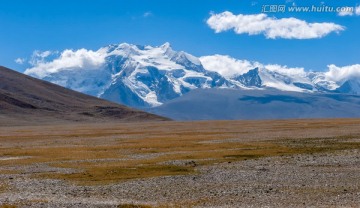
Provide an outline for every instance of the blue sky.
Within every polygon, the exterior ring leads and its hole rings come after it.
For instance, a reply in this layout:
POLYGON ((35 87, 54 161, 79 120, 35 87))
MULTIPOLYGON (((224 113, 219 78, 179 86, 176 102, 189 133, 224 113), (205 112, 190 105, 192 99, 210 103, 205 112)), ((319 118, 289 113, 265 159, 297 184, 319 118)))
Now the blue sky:
POLYGON ((298 6, 349 6, 354 7, 359 5, 360 1, 348 0, 324 0, 323 2, 310 0, 285 0, 281 1, 265 0, 246 1, 242 0, 151 0, 49 0, 45 1, 39 0, 0 0, 0 64, 23 72, 27 66, 15 63, 15 58, 29 58, 34 50, 42 50, 61 51, 65 49, 78 49, 83 48, 95 50, 105 45, 124 42, 143 45, 159 45, 169 41, 175 50, 183 50, 196 56, 219 54, 228 55, 235 58, 256 61, 266 64, 279 64, 291 67, 304 67, 308 70, 325 71, 329 63, 339 66, 351 65, 360 63, 360 15, 340 16, 335 12, 300 12, 296 13, 285 12, 265 13, 270 18, 275 17, 279 19, 292 17, 311 23, 320 23, 327 22, 343 26, 344 30, 338 33, 332 32, 320 38, 308 39, 286 39, 282 38, 270 39, 262 35, 237 34, 232 30, 217 33, 206 23, 212 14, 218 14, 227 11, 235 15, 251 15, 260 14, 264 5, 273 5, 278 4, 290 7, 294 3, 298 6))

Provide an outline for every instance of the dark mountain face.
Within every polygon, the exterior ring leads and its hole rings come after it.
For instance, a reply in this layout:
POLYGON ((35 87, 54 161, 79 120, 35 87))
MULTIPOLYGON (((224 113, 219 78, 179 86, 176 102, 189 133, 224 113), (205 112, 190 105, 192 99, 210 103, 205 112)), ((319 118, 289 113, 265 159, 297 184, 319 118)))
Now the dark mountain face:
POLYGON ((19 73, 0 66, 0 125, 34 124, 41 123, 69 122, 76 121, 92 122, 105 121, 159 121, 168 119, 162 117, 136 110, 77 92, 43 81, 19 73))
POLYGON ((234 78, 234 79, 238 81, 246 86, 251 87, 261 87, 262 85, 262 81, 259 75, 259 70, 260 69, 256 68, 252 70, 250 70, 246 73, 242 75, 240 75, 234 78))
POLYGON ((360 96, 343 94, 329 93, 304 93, 280 91, 271 89, 265 90, 240 90, 218 89, 203 89, 192 91, 185 95, 175 99, 161 106, 151 109, 150 112, 178 120, 228 120, 251 119, 288 119, 311 118, 347 118, 360 117, 360 96))
POLYGON ((357 80, 353 79, 352 80, 348 80, 338 88, 337 87, 336 92, 343 93, 353 94, 358 95, 360 94, 359 92, 360 88, 360 84, 357 80))

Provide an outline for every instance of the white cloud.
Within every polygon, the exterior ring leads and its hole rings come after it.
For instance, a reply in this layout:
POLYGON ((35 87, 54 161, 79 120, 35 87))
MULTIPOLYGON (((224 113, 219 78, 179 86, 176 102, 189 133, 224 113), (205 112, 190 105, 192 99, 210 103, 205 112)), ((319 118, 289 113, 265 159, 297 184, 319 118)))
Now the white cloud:
POLYGON ((306 76, 306 73, 304 68, 300 67, 293 67, 291 68, 285 65, 285 66, 277 64, 267 64, 269 65, 264 65, 264 68, 270 71, 277 72, 281 74, 286 75, 291 77, 292 76, 306 76))
POLYGON ((269 17, 265 14, 243 15, 244 14, 235 15, 230 12, 226 11, 219 14, 211 14, 211 17, 207 21, 207 25, 218 33, 230 30, 234 30, 235 33, 239 34, 243 34, 256 35, 263 34, 266 38, 273 39, 279 38, 290 39, 307 39, 320 38, 325 36, 332 32, 339 32, 345 30, 345 27, 338 25, 334 23, 311 23, 291 17, 292 18, 284 18, 280 19, 269 17))
POLYGON ((149 11, 147 13, 146 11, 143 15, 144 18, 145 16, 145 18, 153 16, 153 13, 149 11))
POLYGON ((340 12, 338 12, 338 16, 353 16, 354 14, 354 7, 342 7, 340 12))
POLYGON ((220 55, 214 55, 212 56, 206 56, 200 57, 200 60, 205 69, 218 72, 220 74, 227 77, 230 77, 236 74, 243 74, 247 72, 252 69, 257 68, 255 67, 260 66, 260 64, 256 62, 252 62, 245 60, 238 60, 228 56, 220 55))
POLYGON ((21 65, 25 63, 26 59, 24 58, 19 58, 15 59, 15 61, 16 63, 21 65))
POLYGON ((200 57, 200 60, 205 69, 217 72, 222 75, 226 77, 231 77, 235 75, 240 75, 245 73, 252 69, 257 68, 263 68, 267 70, 280 73, 285 75, 292 76, 305 76, 306 72, 305 72, 304 68, 288 68, 290 67, 275 64, 271 64, 265 65, 258 62, 254 62, 246 60, 238 60, 228 56, 220 55, 215 55, 211 56, 206 56, 200 57))
POLYGON ((355 9, 355 14, 359 16, 360 14, 360 6, 357 6, 355 9))
POLYGON ((351 65, 342 67, 339 67, 333 64, 328 66, 328 70, 325 74, 326 78, 330 80, 341 84, 345 81, 352 78, 360 78, 360 64, 351 65))
POLYGON ((45 59, 53 54, 55 54, 58 52, 47 51, 43 51, 35 50, 32 55, 29 61, 29 64, 33 65, 37 65, 37 64, 45 61, 45 59))
POLYGON ((43 52, 35 51, 30 62, 33 67, 26 70, 25 73, 35 75, 40 78, 42 78, 51 73, 54 73, 62 70, 75 69, 97 69, 104 64, 106 55, 108 55, 102 49, 95 51, 84 49, 80 49, 78 50, 65 50, 57 57, 52 60, 47 61, 46 58, 53 54, 52 52, 48 51, 43 52))

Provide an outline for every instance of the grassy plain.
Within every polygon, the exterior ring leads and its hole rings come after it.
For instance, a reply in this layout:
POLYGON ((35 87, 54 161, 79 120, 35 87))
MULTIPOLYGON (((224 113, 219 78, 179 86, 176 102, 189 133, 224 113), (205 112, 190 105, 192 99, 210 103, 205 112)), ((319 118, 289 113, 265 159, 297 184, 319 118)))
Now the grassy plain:
POLYGON ((299 154, 308 154, 360 148, 360 120, 354 119, 336 119, 332 120, 289 120, 267 121, 238 121, 180 122, 126 123, 112 123, 16 127, 0 127, 0 171, 7 172, 6 167, 46 164, 50 167, 70 169, 71 172, 54 171, 33 173, 31 177, 63 179, 81 185, 101 185, 142 178, 173 175, 197 174, 196 167, 266 157, 299 154))

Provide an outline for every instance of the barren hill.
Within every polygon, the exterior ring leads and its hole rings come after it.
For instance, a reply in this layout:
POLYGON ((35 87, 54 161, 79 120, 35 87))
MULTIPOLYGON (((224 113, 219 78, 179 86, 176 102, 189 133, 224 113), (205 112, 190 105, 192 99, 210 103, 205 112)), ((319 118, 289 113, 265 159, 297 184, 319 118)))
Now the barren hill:
POLYGON ((4 67, 0 67, 0 125, 19 125, 51 123, 78 122, 127 121, 156 121, 169 120, 166 118, 136 110, 117 104, 80 93, 52 84, 48 82, 39 80, 14 71, 4 67))

